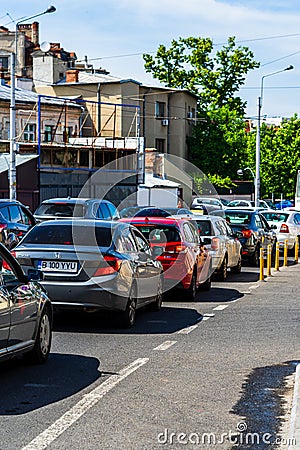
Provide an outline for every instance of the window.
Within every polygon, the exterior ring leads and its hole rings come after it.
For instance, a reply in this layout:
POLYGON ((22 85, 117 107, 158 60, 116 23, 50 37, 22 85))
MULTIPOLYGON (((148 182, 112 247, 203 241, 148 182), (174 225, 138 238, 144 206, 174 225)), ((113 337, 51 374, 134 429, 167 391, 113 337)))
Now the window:
POLYGON ((141 252, 143 252, 151 255, 151 250, 148 244, 147 243, 140 234, 136 230, 132 230, 132 232, 134 235, 136 239, 138 247, 138 250, 141 252))
POLYGON ((52 141, 54 126, 52 125, 46 125, 44 129, 44 142, 50 142, 52 141))
POLYGON ((99 218, 106 219, 111 219, 110 211, 105 203, 100 203, 97 213, 97 217, 99 218))
POLYGON ((9 211, 8 207, 2 207, 0 210, 0 217, 3 217, 5 220, 10 221, 9 211))
POLYGON ((34 124, 28 124, 25 126, 24 133, 24 141, 35 141, 36 129, 36 125, 34 124))
POLYGON ((159 153, 164 153, 165 151, 165 139, 161 139, 157 138, 156 140, 155 138, 155 147, 159 153))
POLYGON ((155 117, 159 119, 160 117, 160 119, 165 117, 165 103, 163 102, 156 102, 155 107, 155 117))
POLYGON ((0 68, 7 69, 8 69, 9 65, 9 57, 7 57, 1 56, 0 59, 0 68))

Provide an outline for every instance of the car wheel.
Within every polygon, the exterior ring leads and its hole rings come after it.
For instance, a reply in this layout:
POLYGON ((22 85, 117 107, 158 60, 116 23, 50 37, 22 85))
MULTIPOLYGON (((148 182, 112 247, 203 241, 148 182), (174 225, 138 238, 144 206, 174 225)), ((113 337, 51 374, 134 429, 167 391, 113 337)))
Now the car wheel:
POLYGON ((242 264, 242 259, 241 254, 239 257, 238 264, 235 266, 231 268, 231 272, 235 274, 239 274, 241 272, 242 264))
POLYGON ((219 271, 217 275, 217 276, 220 281, 226 281, 227 277, 227 260, 225 256, 219 271))
POLYGON ((188 300, 192 301, 195 299, 197 290, 197 284, 196 275, 196 271, 194 270, 189 288, 186 291, 186 296, 188 300))
POLYGON ((42 313, 38 327, 38 329, 34 347, 31 351, 26 354, 25 355, 28 360, 33 363, 38 363, 40 364, 45 362, 48 358, 50 351, 52 335, 51 324, 51 314, 49 308, 45 307, 42 313))
POLYGON ((211 277, 209 277, 205 282, 200 284, 198 290, 201 291, 209 291, 211 288, 211 277))
POLYGON ((153 311, 158 311, 161 309, 163 298, 163 280, 162 276, 160 276, 158 285, 157 294, 154 302, 150 304, 150 309, 153 311))
POLYGON ((260 263, 260 249, 258 246, 255 250, 254 254, 251 256, 250 260, 250 264, 256 267, 258 267, 260 263))
POLYGON ((125 310, 122 314, 122 327, 125 328, 131 328, 135 323, 136 318, 137 296, 137 291, 136 286, 137 285, 133 284, 128 298, 127 301, 126 309, 125 310))

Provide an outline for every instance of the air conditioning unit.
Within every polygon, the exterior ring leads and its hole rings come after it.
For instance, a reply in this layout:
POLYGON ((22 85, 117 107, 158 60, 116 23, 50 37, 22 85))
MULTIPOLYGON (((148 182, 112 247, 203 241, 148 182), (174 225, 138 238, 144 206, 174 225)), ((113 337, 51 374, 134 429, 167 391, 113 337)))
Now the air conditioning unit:
POLYGON ((162 119, 161 123, 163 127, 164 126, 168 126, 169 122, 168 119, 162 119))

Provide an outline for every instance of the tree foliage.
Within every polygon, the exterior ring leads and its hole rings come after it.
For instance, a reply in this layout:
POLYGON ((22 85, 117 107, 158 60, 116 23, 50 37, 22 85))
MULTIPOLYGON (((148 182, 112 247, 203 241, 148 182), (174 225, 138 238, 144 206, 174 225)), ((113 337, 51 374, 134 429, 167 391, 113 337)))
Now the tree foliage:
POLYGON ((236 171, 241 165, 246 156, 247 145, 243 120, 246 104, 237 94, 240 88, 244 84, 246 75, 252 69, 259 67, 259 63, 254 60, 254 56, 248 47, 236 46, 235 37, 229 37, 227 43, 213 54, 214 46, 211 38, 189 37, 172 41, 170 48, 160 45, 154 57, 149 54, 144 54, 145 70, 168 87, 186 89, 198 96, 198 119, 194 131, 193 138, 189 140, 190 154, 190 160, 206 174, 211 174, 220 186, 228 183, 228 178, 236 179, 236 171))
MULTIPOLYGON (((284 197, 294 197, 297 171, 300 169, 300 119, 296 116, 283 122, 282 126, 278 127, 267 127, 264 123, 261 127, 261 139, 260 150, 261 162, 260 166, 261 170, 261 196, 271 197, 273 193, 278 198, 282 193, 284 197)), ((249 165, 255 168, 255 146, 256 138, 255 133, 250 133, 248 139, 249 157, 249 165)))

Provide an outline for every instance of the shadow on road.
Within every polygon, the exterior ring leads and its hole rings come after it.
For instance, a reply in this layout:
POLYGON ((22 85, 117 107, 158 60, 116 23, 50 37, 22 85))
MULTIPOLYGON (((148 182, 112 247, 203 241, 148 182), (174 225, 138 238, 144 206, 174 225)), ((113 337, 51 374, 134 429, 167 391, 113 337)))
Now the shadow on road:
POLYGON ((81 391, 90 385, 100 377, 108 375, 99 371, 99 360, 95 358, 76 355, 51 353, 47 364, 39 366, 27 365, 20 357, 1 364, 1 373, 0 377, 1 387, 1 392, 0 415, 20 415, 60 401, 73 395, 81 391))

